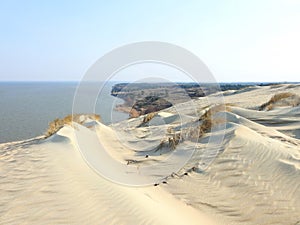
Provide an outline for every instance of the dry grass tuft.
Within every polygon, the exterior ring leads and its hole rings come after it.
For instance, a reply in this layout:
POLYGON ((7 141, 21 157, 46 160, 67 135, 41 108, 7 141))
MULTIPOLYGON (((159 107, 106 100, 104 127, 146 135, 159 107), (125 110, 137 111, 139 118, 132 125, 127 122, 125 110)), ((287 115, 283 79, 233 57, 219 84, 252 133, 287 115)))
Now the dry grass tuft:
POLYGON ((199 121, 202 123, 197 127, 188 131, 188 135, 187 136, 192 140, 197 140, 201 137, 206 133, 207 133, 211 130, 214 125, 226 122, 227 121, 221 121, 216 119, 212 119, 213 115, 214 115, 219 112, 226 111, 231 111, 230 108, 230 104, 219 104, 221 105, 216 105, 208 108, 203 115, 200 116, 199 121))
POLYGON ((160 150, 164 147, 166 146, 166 141, 165 140, 161 140, 160 144, 156 147, 154 151, 156 152, 156 151, 160 150))
POLYGON ((274 97, 273 95, 269 101, 261 105, 259 108, 260 111, 265 110, 267 110, 268 111, 273 109, 274 108, 274 104, 284 99, 285 99, 296 96, 294 93, 286 92, 282 93, 275 94, 274 97))
POLYGON ((180 140, 182 140, 181 137, 181 133, 174 133, 173 136, 168 138, 168 145, 169 149, 175 150, 177 145, 179 144, 180 140))
POLYGON ((169 134, 167 135, 171 136, 162 140, 161 141, 159 145, 155 148, 155 152, 164 148, 167 148, 171 150, 175 150, 178 144, 182 141, 183 141, 182 136, 181 138, 181 133, 179 132, 175 133, 169 134))
POLYGON ((48 129, 45 134, 46 137, 49 137, 54 134, 61 129, 64 125, 64 121, 62 119, 56 118, 56 119, 49 123, 48 129))
POLYGON ((158 113, 153 112, 151 113, 150 113, 145 116, 144 115, 143 122, 144 123, 146 123, 153 119, 157 114, 158 113))
POLYGON ((70 114, 61 119, 60 118, 56 118, 56 119, 49 123, 49 125, 48 129, 45 134, 46 138, 49 137, 57 132, 65 125, 72 125, 72 122, 77 122, 75 123, 83 124, 87 118, 98 121, 101 121, 100 115, 94 114, 73 114, 75 115, 70 114))
POLYGON ((142 120, 141 124, 140 124, 136 127, 141 127, 145 125, 154 118, 157 114, 156 112, 152 112, 148 114, 146 114, 143 118, 143 122, 142 120))

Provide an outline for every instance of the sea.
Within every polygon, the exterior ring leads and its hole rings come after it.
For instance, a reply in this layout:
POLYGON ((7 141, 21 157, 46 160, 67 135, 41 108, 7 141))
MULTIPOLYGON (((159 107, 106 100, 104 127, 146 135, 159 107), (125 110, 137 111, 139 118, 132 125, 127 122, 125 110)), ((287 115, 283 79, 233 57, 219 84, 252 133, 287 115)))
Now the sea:
MULTIPOLYGON (((79 83, 75 82, 0 82, 0 143, 24 140, 36 137, 44 134, 50 122, 57 118, 62 118, 69 114, 72 114, 73 102, 74 96, 79 83)), ((103 86, 99 85, 99 90, 101 87, 101 94, 98 96, 99 100, 95 104, 95 109, 93 113, 100 114, 103 123, 107 125, 116 122, 121 121, 128 118, 128 114, 114 110, 114 105, 122 103, 122 100, 110 95, 111 89, 114 84, 113 82, 108 82, 103 86)))
MULTIPOLYGON (((46 131, 50 122, 57 118, 61 118, 73 113, 73 102, 76 91, 80 83, 78 82, 0 82, 0 143, 24 140, 43 135, 46 131)), ((92 83, 93 91, 99 87, 99 94, 95 103, 94 109, 84 113, 95 113, 100 115, 103 123, 107 125, 128 119, 128 114, 114 110, 115 106, 124 102, 121 99, 114 97, 110 94, 113 86, 116 82, 108 82, 104 83, 92 83)), ((231 85, 235 84, 248 85, 268 85, 272 83, 259 83, 255 82, 247 83, 238 83, 230 83, 231 85)), ((83 100, 87 102, 94 101, 87 92, 83 100)), ((229 83, 220 83, 220 85, 225 85, 229 83)))

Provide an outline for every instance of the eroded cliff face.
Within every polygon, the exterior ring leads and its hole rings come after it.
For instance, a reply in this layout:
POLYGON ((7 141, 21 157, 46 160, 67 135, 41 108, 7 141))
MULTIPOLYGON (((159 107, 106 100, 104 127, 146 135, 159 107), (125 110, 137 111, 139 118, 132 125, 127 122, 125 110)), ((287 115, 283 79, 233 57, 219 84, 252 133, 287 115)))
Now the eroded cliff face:
POLYGON ((161 110, 167 108, 171 107, 173 104, 165 99, 157 96, 147 96, 147 97, 137 100, 133 105, 130 111, 130 117, 133 118, 137 117, 141 115, 147 114, 152 112, 156 112, 161 110))
POLYGON ((263 86, 263 84, 214 84, 206 83, 202 84, 194 83, 120 83, 114 85, 111 91, 111 95, 119 98, 125 101, 124 103, 116 106, 116 110, 121 111, 128 113, 130 118, 134 118, 148 113, 159 111, 172 106, 172 105, 184 102, 186 102, 191 99, 197 99, 219 91, 238 90, 251 86, 263 86))
POLYGON ((185 84, 163 83, 137 83, 131 84, 121 83, 113 86, 111 93, 114 96, 124 100, 123 104, 116 106, 117 110, 129 113, 129 117, 134 118, 146 114, 159 111, 164 109, 170 107, 175 104, 187 101, 188 99, 202 97, 204 96, 204 93, 198 84, 185 84))

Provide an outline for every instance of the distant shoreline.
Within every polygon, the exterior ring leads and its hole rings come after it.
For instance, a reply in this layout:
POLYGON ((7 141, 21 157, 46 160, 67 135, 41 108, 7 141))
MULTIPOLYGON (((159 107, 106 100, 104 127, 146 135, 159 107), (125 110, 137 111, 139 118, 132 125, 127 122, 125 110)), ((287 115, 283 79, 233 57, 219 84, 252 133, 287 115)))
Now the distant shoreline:
MULTIPOLYGON (((148 113, 160 111, 173 105, 184 101, 189 98, 192 99, 196 99, 219 91, 238 90, 249 87, 256 86, 271 86, 273 85, 288 84, 284 82, 275 83, 277 82, 263 83, 264 82, 229 83, 222 83, 218 84, 206 83, 200 85, 197 83, 186 83, 182 82, 174 83, 134 83, 124 82, 122 83, 117 83, 112 86, 111 95, 123 100, 124 104, 120 104, 115 107, 116 111, 128 113, 130 118, 134 118, 148 113)), ((290 84, 297 84, 292 82, 290 84)))

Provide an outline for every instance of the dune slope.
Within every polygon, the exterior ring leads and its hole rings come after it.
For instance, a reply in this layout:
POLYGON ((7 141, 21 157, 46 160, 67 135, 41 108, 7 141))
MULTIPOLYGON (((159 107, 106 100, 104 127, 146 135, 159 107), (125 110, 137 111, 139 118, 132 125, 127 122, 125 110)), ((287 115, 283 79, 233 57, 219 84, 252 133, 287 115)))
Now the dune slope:
POLYGON ((103 178, 97 174, 86 164, 81 155, 71 142, 72 127, 63 127, 58 134, 53 136, 49 140, 37 139, 21 142, 0 145, 0 174, 1 178, 0 183, 0 218, 1 224, 179 224, 213 224, 210 219, 198 211, 182 202, 160 187, 152 187, 137 188, 127 187, 115 184, 103 178))
MULTIPOLYGON (((226 92, 223 101, 231 106, 221 108, 208 118, 213 123, 204 122, 203 116, 211 107, 204 98, 181 104, 179 108, 184 112, 179 115, 175 107, 166 109, 147 119, 142 117, 107 126, 95 121, 89 121, 85 124, 66 125, 55 134, 46 139, 42 137, 18 142, 0 144, 0 224, 229 224, 292 224, 300 224, 300 107, 296 105, 278 104, 267 111, 259 111, 259 107, 277 93, 288 92, 300 95, 300 85, 290 85, 286 84, 261 87, 253 87, 242 90, 226 92), (139 187, 130 187, 114 183, 99 175, 96 167, 102 162, 93 138, 98 138, 108 151, 110 156, 123 166, 137 168, 159 164, 159 170, 153 170, 150 176, 160 177, 155 185, 139 187), (167 178, 160 174, 161 169, 173 168, 172 162, 165 162, 173 153, 175 161, 184 156, 181 151, 193 152, 192 157, 180 169, 172 171, 167 178), (201 127, 204 123, 217 129, 206 129, 198 140, 189 139, 191 126, 201 127), (82 136, 90 154, 88 159, 77 146, 78 135, 82 136), (194 115, 196 105, 198 115, 194 115)), ((126 171, 118 175, 121 177, 126 176, 126 171)))

